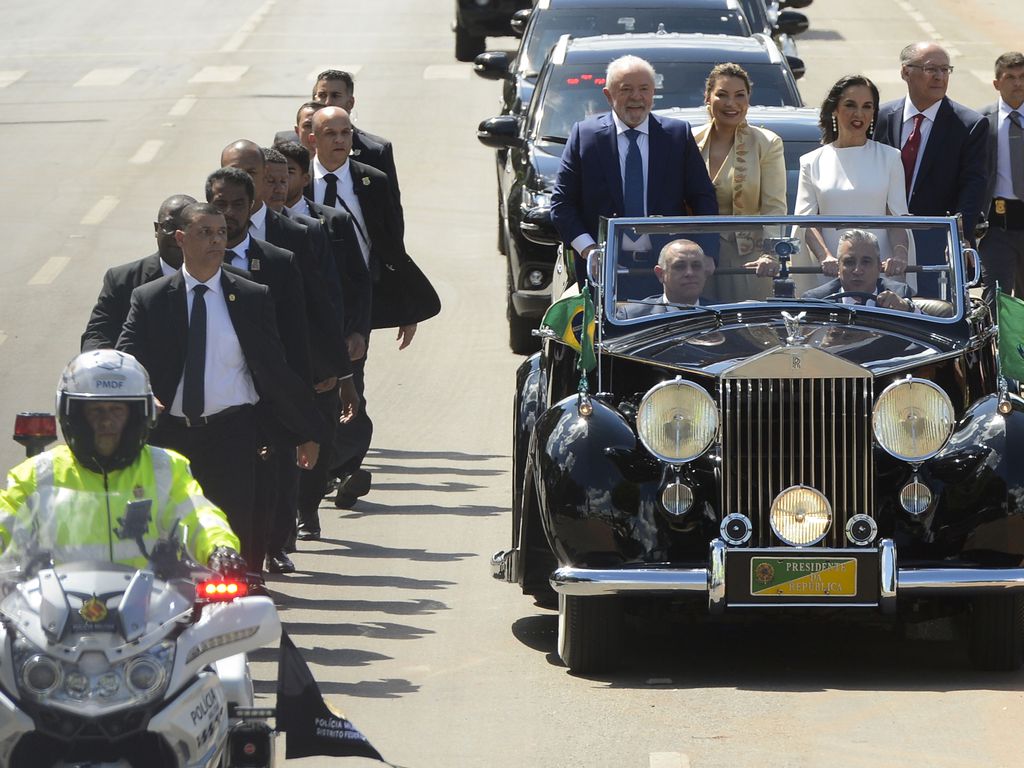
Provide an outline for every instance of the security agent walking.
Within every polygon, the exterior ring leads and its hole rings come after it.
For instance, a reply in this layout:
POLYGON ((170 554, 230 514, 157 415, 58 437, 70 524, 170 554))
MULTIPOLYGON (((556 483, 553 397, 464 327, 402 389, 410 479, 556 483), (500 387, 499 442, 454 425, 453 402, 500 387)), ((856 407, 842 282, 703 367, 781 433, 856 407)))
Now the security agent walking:
POLYGON ((155 395, 165 407, 153 435, 153 443, 176 449, 190 459, 194 473, 210 497, 225 511, 242 544, 242 553, 256 571, 261 561, 251 555, 259 521, 254 519, 256 461, 261 421, 271 416, 290 436, 300 468, 315 465, 326 428, 314 405, 310 388, 289 368, 275 322, 273 301, 267 288, 221 269, 228 232, 223 214, 211 204, 194 204, 182 212, 183 229, 175 233, 185 259, 181 272, 136 288, 118 348, 135 355, 151 375, 155 395))
POLYGON ((996 285, 1005 293, 1013 293, 1019 298, 1024 296, 1024 53, 1008 52, 996 58, 993 85, 999 95, 998 101, 981 109, 980 113, 989 119, 989 181, 985 198, 989 224, 988 232, 979 244, 985 300, 994 306, 996 285))
POLYGON ((55 506, 56 514, 76 515, 75 520, 55 521, 56 548, 63 559, 111 561, 135 567, 145 567, 147 559, 134 539, 122 539, 116 532, 128 501, 146 499, 152 503, 147 529, 141 540, 149 552, 157 541, 168 536, 177 526, 190 557, 225 573, 245 569, 238 552, 239 542, 221 511, 205 497, 185 458, 174 451, 146 445, 147 436, 156 419, 157 407, 146 371, 132 356, 113 350, 98 350, 79 354, 64 370, 57 391, 58 417, 66 443, 26 460, 9 471, 6 489, 0 491, 0 551, 8 548, 15 530, 48 523, 33 516, 42 501, 65 490, 105 497, 106 503, 85 521, 81 505, 55 506))

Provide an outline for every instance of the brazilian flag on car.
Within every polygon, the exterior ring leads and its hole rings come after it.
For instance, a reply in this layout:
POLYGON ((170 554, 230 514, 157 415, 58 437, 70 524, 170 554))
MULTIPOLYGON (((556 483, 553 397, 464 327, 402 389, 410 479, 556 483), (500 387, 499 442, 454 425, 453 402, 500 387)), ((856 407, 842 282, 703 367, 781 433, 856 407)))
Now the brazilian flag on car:
POLYGON ((1024 302, 999 291, 997 313, 999 330, 998 343, 1001 371, 1003 376, 1020 381, 1024 381, 1024 302))
POLYGON ((579 352, 578 369, 586 371, 590 371, 597 366, 594 345, 595 321, 595 309, 590 296, 589 286, 585 284, 578 295, 560 299, 550 306, 541 322, 541 328, 546 327, 555 333, 557 337, 579 352))

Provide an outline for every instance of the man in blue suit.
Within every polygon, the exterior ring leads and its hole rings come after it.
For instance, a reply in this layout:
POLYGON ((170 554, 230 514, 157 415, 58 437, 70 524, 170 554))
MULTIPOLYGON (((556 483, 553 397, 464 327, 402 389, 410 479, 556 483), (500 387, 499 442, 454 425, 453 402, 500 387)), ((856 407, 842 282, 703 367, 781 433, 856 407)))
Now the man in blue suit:
MULTIPOLYGON (((961 213, 965 238, 973 244, 975 227, 985 202, 988 176, 988 120, 978 113, 948 98, 946 94, 952 69, 947 51, 935 43, 923 42, 907 46, 901 53, 901 77, 907 84, 908 97, 881 105, 877 117, 876 140, 901 150, 904 165, 909 210, 912 215, 937 216, 961 213)), ((936 264, 945 262, 945 243, 936 230, 914 232, 918 264, 936 264)), ((918 274, 919 294, 938 297, 938 280, 934 274, 918 274)))
MULTIPOLYGON (((608 65, 604 92, 612 111, 589 118, 574 125, 564 153, 552 197, 552 219, 563 241, 578 254, 576 274, 582 277, 587 256, 596 244, 600 217, 657 215, 718 215, 716 194, 687 122, 661 119, 652 115, 656 74, 650 63, 636 56, 623 56, 608 65)), ((656 255, 657 244, 638 244, 637 251, 656 255)), ((703 250, 714 259, 718 237, 703 250)))

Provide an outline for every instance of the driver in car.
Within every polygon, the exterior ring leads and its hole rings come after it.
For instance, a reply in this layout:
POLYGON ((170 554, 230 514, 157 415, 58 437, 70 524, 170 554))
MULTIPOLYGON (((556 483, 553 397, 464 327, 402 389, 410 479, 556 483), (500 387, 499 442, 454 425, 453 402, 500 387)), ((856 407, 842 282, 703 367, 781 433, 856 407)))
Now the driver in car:
POLYGON ((673 311, 676 305, 695 306, 705 306, 715 302, 701 297, 707 280, 713 272, 713 262, 707 258, 699 245, 694 241, 680 238, 672 241, 665 245, 660 252, 658 262, 652 270, 663 287, 663 292, 638 301, 631 302, 617 309, 617 316, 622 319, 634 318, 673 311))
POLYGON ((9 471, 6 489, 0 490, 0 553, 12 545, 50 550, 56 563, 89 560, 113 562, 140 568, 148 566, 141 545, 151 552, 156 541, 166 538, 177 526, 185 549, 194 560, 231 577, 246 573, 245 562, 238 553, 239 541, 222 511, 206 498, 190 471, 188 461, 176 452, 146 445, 146 438, 156 418, 156 403, 146 371, 133 356, 114 350, 95 350, 78 355, 65 367, 57 392, 58 417, 66 444, 27 459, 9 471), (139 539, 122 535, 128 502, 150 500, 148 527, 139 539), (31 532, 30 542, 20 541, 19 534, 31 532))
POLYGON ((839 277, 802 294, 806 298, 833 299, 842 303, 874 306, 908 312, 917 310, 911 299, 912 292, 908 284, 881 276, 882 264, 878 239, 871 232, 855 229, 844 231, 838 240, 837 255, 839 266, 839 277))

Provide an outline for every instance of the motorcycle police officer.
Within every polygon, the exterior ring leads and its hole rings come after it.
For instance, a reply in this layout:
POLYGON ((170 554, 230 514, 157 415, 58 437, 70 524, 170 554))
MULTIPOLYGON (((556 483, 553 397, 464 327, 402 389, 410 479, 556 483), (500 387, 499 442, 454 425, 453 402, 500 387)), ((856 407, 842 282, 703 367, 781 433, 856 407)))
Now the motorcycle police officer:
POLYGON ((0 552, 12 545, 25 546, 18 537, 29 530, 37 548, 53 547, 55 561, 104 560, 139 568, 147 566, 148 548, 173 533, 177 524, 186 552, 195 560, 223 573, 244 574, 246 564, 238 553, 239 542, 222 511, 205 498, 184 457, 173 451, 146 445, 147 436, 157 417, 156 403, 146 370, 130 355, 114 350, 95 350, 78 355, 65 368, 58 387, 56 401, 58 418, 66 443, 25 460, 8 472, 7 488, 0 491, 0 552), (131 502, 142 502, 147 512, 137 535, 125 535, 131 502))

